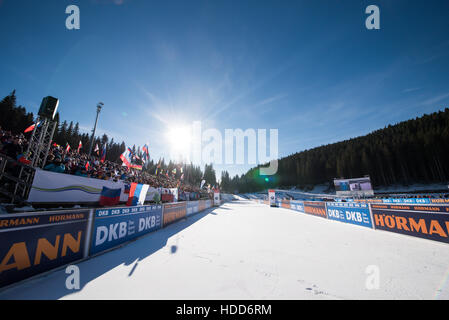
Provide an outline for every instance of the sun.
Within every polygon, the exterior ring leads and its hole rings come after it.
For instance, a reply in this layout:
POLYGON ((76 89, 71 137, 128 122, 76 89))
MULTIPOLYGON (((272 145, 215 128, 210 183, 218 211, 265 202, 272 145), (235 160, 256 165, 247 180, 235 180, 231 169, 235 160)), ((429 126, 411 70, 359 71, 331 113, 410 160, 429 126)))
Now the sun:
POLYGON ((189 126, 185 126, 179 125, 181 126, 177 126, 169 127, 166 134, 168 142, 170 146, 171 152, 175 155, 182 155, 186 156, 190 151, 191 139, 191 129, 189 126))

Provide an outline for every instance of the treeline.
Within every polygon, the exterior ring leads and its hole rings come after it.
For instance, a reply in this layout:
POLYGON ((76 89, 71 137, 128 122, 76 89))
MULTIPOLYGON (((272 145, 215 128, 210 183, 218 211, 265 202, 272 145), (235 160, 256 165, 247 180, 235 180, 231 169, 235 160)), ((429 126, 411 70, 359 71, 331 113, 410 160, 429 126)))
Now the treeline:
MULTIPOLYGON (((217 185, 215 171, 211 165, 206 165, 203 173, 200 167, 192 164, 178 164, 171 161, 167 163, 163 158, 158 160, 151 159, 143 166, 143 170, 152 174, 156 174, 156 168, 158 168, 158 173, 168 173, 179 180, 183 174, 184 183, 199 186, 203 179, 212 186, 217 185), (176 173, 173 171, 176 167, 176 173)), ((21 106, 17 106, 17 99, 15 89, 12 93, 0 101, 0 126, 3 130, 10 131, 15 134, 23 133, 25 129, 32 125, 35 119, 33 113, 28 113, 25 107, 21 106)), ((69 122, 65 120, 61 123, 59 113, 56 113, 55 120, 57 124, 53 138, 53 142, 58 144, 65 148, 69 144, 72 150, 77 150, 80 142, 82 146, 79 153, 89 153, 91 134, 80 132, 79 123, 69 122)), ((99 155, 106 144, 106 160, 117 163, 121 163, 120 156, 126 149, 126 145, 123 141, 119 143, 110 138, 105 134, 100 137, 95 137, 93 143, 92 154, 99 155), (94 152, 96 144, 99 148, 98 153, 94 152)), ((141 160, 143 157, 143 153, 140 146, 132 145, 131 149, 141 160)), ((24 135, 28 138, 32 134, 29 133, 24 135)), ((143 164, 141 161, 137 160, 137 164, 143 164)))
POLYGON ((449 179, 449 109, 448 109, 386 127, 363 136, 299 152, 279 160, 278 173, 274 176, 260 177, 258 168, 254 168, 245 174, 231 179, 226 171, 222 176, 222 184, 228 191, 253 192, 271 188, 296 186, 303 189, 317 184, 328 183, 331 187, 334 178, 354 178, 369 175, 374 186, 386 186, 396 184, 408 185, 415 183, 446 183, 449 179))

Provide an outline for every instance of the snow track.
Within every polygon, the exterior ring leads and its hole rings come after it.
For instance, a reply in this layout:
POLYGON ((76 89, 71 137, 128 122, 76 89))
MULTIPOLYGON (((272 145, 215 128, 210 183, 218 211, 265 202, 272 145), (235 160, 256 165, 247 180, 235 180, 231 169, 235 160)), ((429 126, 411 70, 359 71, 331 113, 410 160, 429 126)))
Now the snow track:
POLYGON ((281 208, 272 208, 246 200, 238 200, 216 208, 212 208, 153 233, 117 249, 78 264, 81 278, 81 290, 69 291, 65 286, 67 275, 64 268, 0 292, 0 299, 435 299, 449 299, 449 286, 446 282, 449 275, 449 245, 432 241, 349 225, 312 216, 281 208), (379 272, 379 289, 367 290, 366 281, 371 274, 366 273, 368 266, 375 266, 379 272))

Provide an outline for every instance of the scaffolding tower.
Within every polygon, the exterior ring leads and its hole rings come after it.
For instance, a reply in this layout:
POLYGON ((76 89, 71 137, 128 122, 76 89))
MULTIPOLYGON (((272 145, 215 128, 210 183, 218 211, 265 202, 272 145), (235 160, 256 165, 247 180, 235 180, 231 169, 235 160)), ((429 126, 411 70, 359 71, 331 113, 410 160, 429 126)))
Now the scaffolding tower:
POLYGON ((36 168, 42 168, 45 166, 52 141, 57 122, 53 120, 58 104, 58 100, 51 97, 44 98, 39 112, 39 116, 36 120, 34 129, 33 129, 26 153, 26 156, 30 162, 29 164, 24 164, 14 159, 4 156, 0 156, 0 194, 11 203, 16 204, 24 204, 28 198, 32 185, 36 168), (52 99, 54 101, 47 101, 52 99))

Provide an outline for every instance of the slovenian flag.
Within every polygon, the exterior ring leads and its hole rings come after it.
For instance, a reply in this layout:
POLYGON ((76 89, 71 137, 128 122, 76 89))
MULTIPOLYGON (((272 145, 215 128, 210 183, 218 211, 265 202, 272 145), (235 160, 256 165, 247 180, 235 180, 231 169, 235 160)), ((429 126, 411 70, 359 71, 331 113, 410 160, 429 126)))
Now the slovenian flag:
POLYGON ((100 201, 99 201, 101 206, 110 206, 119 204, 121 192, 121 189, 112 189, 105 187, 104 186, 101 192, 100 201))
POLYGON ((33 124, 24 130, 24 134, 25 133, 33 131, 36 126, 39 127, 41 123, 40 121, 38 122, 33 124))
POLYGON ((129 193, 129 197, 127 202, 127 206, 130 206, 143 205, 150 185, 144 184, 131 183, 131 187, 129 193))
POLYGON ((101 160, 99 160, 103 163, 105 161, 106 155, 106 144, 105 144, 102 150, 101 156, 101 160))

